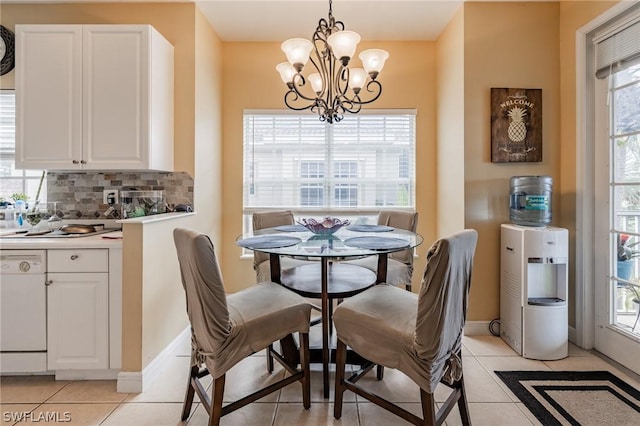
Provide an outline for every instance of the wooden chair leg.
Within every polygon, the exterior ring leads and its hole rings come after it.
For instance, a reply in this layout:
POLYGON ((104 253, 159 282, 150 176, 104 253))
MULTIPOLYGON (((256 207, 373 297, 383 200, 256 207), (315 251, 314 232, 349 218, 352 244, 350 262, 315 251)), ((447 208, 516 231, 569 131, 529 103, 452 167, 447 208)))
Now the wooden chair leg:
POLYGON ((273 350, 273 344, 269 344, 268 348, 267 349, 267 355, 266 359, 267 363, 267 370, 270 374, 273 373, 274 369, 274 362, 273 357, 271 353, 273 350))
POLYGON ((303 377, 301 381, 303 394, 303 405, 305 409, 310 409, 310 362, 309 341, 309 337, 308 333, 300 333, 300 366, 304 373, 303 377))
POLYGON ((290 366, 295 368, 300 362, 300 354, 299 350, 298 345, 295 341, 293 334, 289 334, 283 338, 279 341, 281 349, 281 354, 290 366))
POLYGON ((458 400, 458 405, 461 419, 463 426, 470 426, 471 424, 468 405, 466 397, 466 394, 463 379, 462 377, 459 382, 459 388, 460 396, 458 400))
POLYGON ((384 366, 380 365, 376 365, 376 376, 377 380, 382 380, 384 377, 384 366))
POLYGON ((224 375, 214 380, 211 405, 209 416, 210 414, 209 426, 218 426, 220 422, 220 418, 222 417, 222 406, 224 393, 225 381, 225 375, 224 375))
POLYGON ((436 413, 435 401, 433 395, 424 391, 425 390, 420 389, 423 417, 425 425, 435 426, 437 424, 436 413))
POLYGON ((346 344, 339 339, 337 340, 336 357, 336 365, 334 407, 334 419, 341 419, 343 400, 343 394, 346 388, 345 388, 344 384, 346 357, 346 344))
POLYGON ((196 378, 200 368, 196 365, 191 367, 190 369, 185 397, 183 405, 182 416, 181 418, 183 422, 189 417, 195 393, 195 389, 192 383, 192 379, 196 378))

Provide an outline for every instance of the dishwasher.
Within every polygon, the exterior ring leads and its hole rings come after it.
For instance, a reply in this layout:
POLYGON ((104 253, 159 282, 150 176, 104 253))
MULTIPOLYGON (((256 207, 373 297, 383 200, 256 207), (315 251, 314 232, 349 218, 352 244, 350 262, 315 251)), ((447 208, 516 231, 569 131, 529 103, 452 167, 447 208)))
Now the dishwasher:
POLYGON ((46 278, 46 250, 1 250, 0 255, 0 374, 42 372, 47 370, 46 278))

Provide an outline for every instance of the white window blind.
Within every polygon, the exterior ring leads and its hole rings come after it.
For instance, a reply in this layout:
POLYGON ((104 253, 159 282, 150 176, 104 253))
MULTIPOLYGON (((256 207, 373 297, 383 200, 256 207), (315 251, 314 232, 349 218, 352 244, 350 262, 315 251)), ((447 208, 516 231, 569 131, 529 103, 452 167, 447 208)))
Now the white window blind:
POLYGON ((13 156, 15 149, 15 91, 3 90, 0 93, 0 153, 4 156, 9 155, 13 156))
POLYGON ((596 77, 601 79, 640 62, 640 10, 636 10, 624 21, 602 31, 595 35, 594 39, 595 47, 596 77))
MULTIPOLYGON (((26 194, 34 200, 42 171, 40 170, 19 170, 15 169, 15 116, 16 109, 15 104, 15 90, 0 90, 0 198, 10 199, 12 193, 21 192, 26 194)), ((46 182, 40 197, 40 201, 46 201, 46 182)))
POLYGON ((385 208, 400 208, 413 209, 415 205, 415 110, 403 110, 346 116, 340 123, 326 124, 319 121, 317 116, 276 111, 244 112, 244 214, 248 215, 257 210, 286 208, 298 213, 321 212, 325 213, 374 212, 385 208))

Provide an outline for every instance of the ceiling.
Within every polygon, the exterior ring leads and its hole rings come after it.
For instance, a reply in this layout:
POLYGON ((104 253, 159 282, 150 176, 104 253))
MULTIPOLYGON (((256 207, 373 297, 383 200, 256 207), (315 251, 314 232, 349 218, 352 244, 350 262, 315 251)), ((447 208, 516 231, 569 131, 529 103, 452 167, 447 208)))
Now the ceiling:
MULTIPOLYGON (((282 41, 289 38, 298 37, 310 39, 320 19, 328 16, 329 0, 76 0, 2 0, 3 3, 94 3, 149 2, 158 3, 183 2, 196 3, 223 41, 282 41)), ((364 40, 403 40, 435 40, 464 2, 493 0, 333 0, 333 18, 344 22, 346 29, 358 32, 364 40)), ((569 1, 567 0, 499 0, 503 1, 569 1)))
MULTIPOLYGON (((327 18, 329 7, 329 0, 196 0, 197 4, 223 41, 281 41, 294 37, 311 38, 320 18, 327 18)), ((344 22, 345 28, 357 32, 366 40, 435 40, 463 2, 462 0, 334 0, 332 6, 334 19, 344 22)))

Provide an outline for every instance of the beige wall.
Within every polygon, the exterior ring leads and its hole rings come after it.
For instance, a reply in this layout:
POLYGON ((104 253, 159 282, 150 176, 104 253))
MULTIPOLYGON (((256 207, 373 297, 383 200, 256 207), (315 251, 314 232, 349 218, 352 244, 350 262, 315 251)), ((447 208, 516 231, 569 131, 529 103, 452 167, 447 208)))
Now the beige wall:
POLYGON ((550 175, 554 180, 553 208, 554 214, 553 223, 557 224, 559 217, 560 160, 559 73, 560 66, 558 41, 559 7, 557 3, 475 3, 465 3, 464 18, 464 49, 465 205, 466 226, 478 230, 479 238, 474 267, 474 272, 468 320, 488 320, 499 317, 499 283, 500 279, 499 260, 500 224, 509 222, 508 199, 510 177, 516 175, 550 175), (543 140, 543 161, 539 163, 490 163, 490 91, 491 87, 542 88, 543 140))
MULTIPOLYGON (((286 88, 275 69, 275 65, 286 59, 278 43, 224 43, 223 48, 223 166, 223 186, 224 202, 222 206, 224 227, 222 243, 224 248, 222 267, 227 288, 233 292, 256 281, 251 259, 240 259, 241 251, 235 244, 235 240, 242 232, 242 121, 243 109, 284 109, 283 99, 286 88)), ((379 79, 383 86, 381 98, 375 102, 375 108, 417 108, 417 209, 420 214, 418 230, 425 238, 425 242, 419 249, 418 270, 424 266, 424 254, 436 235, 436 169, 435 42, 362 42, 357 51, 378 46, 389 51, 390 57, 379 79)), ((421 272, 414 276, 414 283, 419 283, 421 272)))
POLYGON ((464 157, 459 154, 464 152, 465 134, 465 129, 463 125, 465 100, 464 95, 464 8, 461 7, 439 37, 436 44, 436 53, 437 75, 436 83, 437 103, 437 181, 438 185, 437 200, 437 236, 441 237, 463 229, 465 225, 464 187, 465 181, 465 166, 464 157))
POLYGON ((223 205, 221 153, 222 149, 222 43, 213 29, 200 10, 196 9, 195 21, 196 25, 195 42, 195 50, 196 54, 195 65, 195 139, 193 145, 189 145, 193 151, 189 156, 194 162, 194 197, 196 210, 200 213, 198 219, 198 229, 209 234, 215 247, 221 247, 222 212, 219 206, 223 205))
POLYGON ((182 331, 188 326, 185 301, 173 239, 173 229, 177 227, 196 228, 198 221, 198 215, 190 215, 167 220, 148 223, 125 223, 123 227, 123 336, 122 371, 133 372, 140 372, 182 331))

